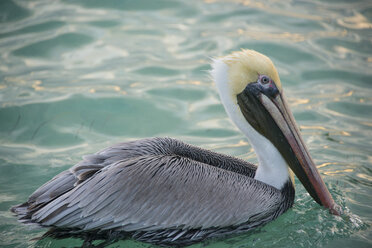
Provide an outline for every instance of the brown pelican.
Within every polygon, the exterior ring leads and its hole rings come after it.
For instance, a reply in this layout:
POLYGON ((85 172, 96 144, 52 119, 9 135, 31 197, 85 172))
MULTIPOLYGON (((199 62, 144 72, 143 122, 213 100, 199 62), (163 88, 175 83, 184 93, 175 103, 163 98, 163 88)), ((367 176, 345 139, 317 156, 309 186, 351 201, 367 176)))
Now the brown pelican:
POLYGON ((117 144, 92 155, 85 156, 81 162, 57 175, 34 192, 25 203, 13 207, 12 211, 17 214, 20 221, 24 223, 33 223, 46 227, 52 227, 55 233, 93 234, 110 237, 131 237, 138 240, 163 245, 185 245, 201 241, 207 238, 219 237, 234 233, 240 233, 264 224, 278 217, 293 205, 295 193, 292 170, 315 201, 338 215, 338 210, 311 158, 286 102, 276 68, 268 57, 251 50, 243 50, 221 58, 213 60, 211 73, 226 111, 231 119, 250 141, 258 157, 258 166, 236 158, 195 147, 171 138, 152 138, 117 144))

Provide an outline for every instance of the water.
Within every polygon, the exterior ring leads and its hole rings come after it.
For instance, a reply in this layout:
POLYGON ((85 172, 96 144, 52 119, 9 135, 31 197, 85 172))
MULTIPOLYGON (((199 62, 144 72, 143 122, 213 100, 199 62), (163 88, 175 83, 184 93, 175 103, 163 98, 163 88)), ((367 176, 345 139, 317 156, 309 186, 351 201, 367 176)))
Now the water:
MULTIPOLYGON (((372 241, 372 165, 372 3, 368 1, 225 1, 221 0, 189 1, 158 0, 152 1, 89 0, 84 1, 60 0, 17 1, 1 0, 0 6, 0 241, 3 247, 68 247, 81 245, 81 241, 76 239, 34 241, 45 230, 31 229, 18 223, 9 211, 10 206, 25 201, 30 193, 53 176, 78 162, 82 155, 92 153, 113 143, 151 136, 171 136, 196 145, 256 162, 252 149, 243 136, 229 121, 221 105, 215 88, 208 75, 210 57, 224 55, 242 48, 255 49, 270 56, 278 68, 285 91, 309 149, 335 199, 346 211, 343 217, 332 216, 313 201, 298 181, 295 207, 274 222, 246 234, 192 246, 200 247, 372 247, 372 241)), ((110 247, 149 247, 149 245, 131 240, 118 242, 110 247)))

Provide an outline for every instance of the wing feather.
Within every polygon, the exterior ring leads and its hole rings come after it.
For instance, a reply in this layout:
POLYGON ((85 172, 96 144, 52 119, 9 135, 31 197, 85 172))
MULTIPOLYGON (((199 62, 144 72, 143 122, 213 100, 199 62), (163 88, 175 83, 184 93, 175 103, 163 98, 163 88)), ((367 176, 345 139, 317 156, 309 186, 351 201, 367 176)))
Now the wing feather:
POLYGON ((102 170, 94 176, 82 182, 65 195, 54 200, 35 213, 32 218, 36 222, 59 227, 75 227, 87 230, 98 228, 102 230, 113 229, 118 229, 129 232, 140 230, 150 230, 170 228, 193 229, 198 228, 225 227, 249 221, 251 217, 263 212, 278 208, 280 201, 280 191, 274 188, 246 176, 186 158, 174 155, 143 155, 131 159, 118 161, 108 169, 102 170), (265 196, 271 196, 269 202, 265 196))
POLYGON ((18 214, 22 222, 65 228, 78 228, 84 230, 114 230, 131 232, 134 238, 159 242, 159 237, 163 235, 170 243, 181 238, 197 240, 209 233, 208 228, 225 228, 224 233, 230 232, 230 226, 237 226, 245 222, 267 220, 281 205, 281 191, 253 179, 256 170, 255 166, 245 161, 192 146, 171 138, 152 138, 117 144, 91 155, 85 156, 82 161, 68 170, 61 173, 35 191, 26 203, 13 207, 13 211, 18 214))

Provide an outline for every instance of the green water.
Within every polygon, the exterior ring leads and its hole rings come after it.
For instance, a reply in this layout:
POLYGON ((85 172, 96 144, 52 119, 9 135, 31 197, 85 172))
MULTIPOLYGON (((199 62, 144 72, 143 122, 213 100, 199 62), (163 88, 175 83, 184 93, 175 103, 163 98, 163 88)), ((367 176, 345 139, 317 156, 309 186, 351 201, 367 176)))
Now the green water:
MULTIPOLYGON (((178 1, 172 0, 150 1, 89 0, 83 1, 63 0, 1 0, 0 5, 0 245, 4 247, 68 247, 81 245, 81 240, 75 239, 34 241, 46 230, 32 229, 18 223, 8 209, 13 205, 25 201, 28 195, 53 176, 78 162, 82 155, 92 153, 114 143, 150 136, 171 136, 202 147, 256 162, 253 151, 243 136, 230 122, 221 104, 214 86, 207 74, 211 57, 223 55, 242 48, 255 49, 270 56, 278 68, 286 95, 312 155, 335 200, 346 210, 343 217, 332 216, 313 201, 297 180, 295 206, 275 221, 252 232, 218 241, 197 244, 192 247, 372 247, 372 1, 239 1, 208 0, 202 1, 178 1)), ((149 247, 148 244, 129 240, 117 242, 109 247, 149 247)))

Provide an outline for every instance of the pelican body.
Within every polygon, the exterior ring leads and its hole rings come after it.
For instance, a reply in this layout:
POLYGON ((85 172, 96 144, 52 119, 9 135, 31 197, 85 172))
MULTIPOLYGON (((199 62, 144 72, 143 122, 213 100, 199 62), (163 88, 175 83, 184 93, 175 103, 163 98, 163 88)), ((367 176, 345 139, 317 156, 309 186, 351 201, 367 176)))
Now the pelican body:
POLYGON ((293 171, 314 200, 338 215, 338 210, 311 158, 286 102, 277 71, 269 58, 252 50, 243 50, 227 56, 213 60, 211 73, 226 111, 231 119, 250 141, 258 157, 258 166, 239 159, 193 146, 171 138, 151 138, 117 144, 92 155, 85 156, 81 162, 57 175, 34 192, 25 203, 15 206, 11 209, 23 223, 31 223, 46 227, 52 227, 51 232, 56 237, 68 234, 101 236, 113 239, 127 237, 159 245, 181 246, 199 242, 205 239, 225 236, 234 233, 241 233, 273 220, 293 206, 295 194, 293 171))

